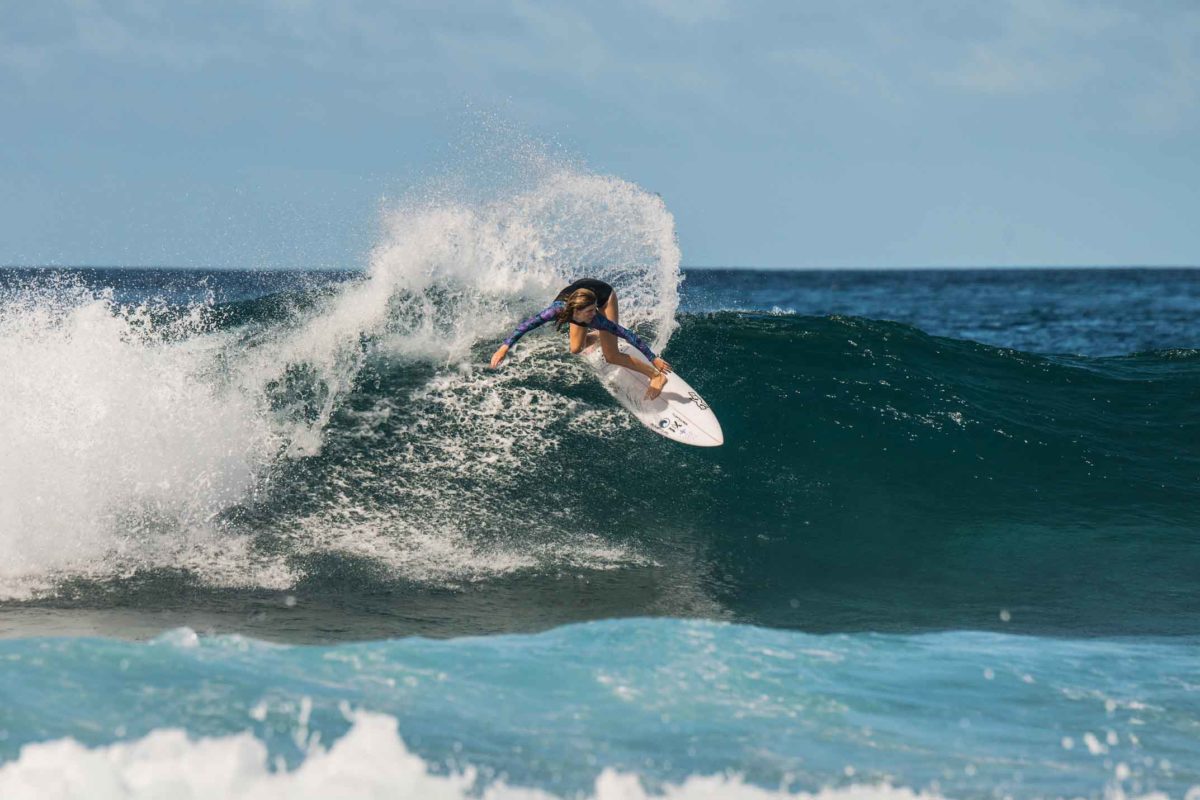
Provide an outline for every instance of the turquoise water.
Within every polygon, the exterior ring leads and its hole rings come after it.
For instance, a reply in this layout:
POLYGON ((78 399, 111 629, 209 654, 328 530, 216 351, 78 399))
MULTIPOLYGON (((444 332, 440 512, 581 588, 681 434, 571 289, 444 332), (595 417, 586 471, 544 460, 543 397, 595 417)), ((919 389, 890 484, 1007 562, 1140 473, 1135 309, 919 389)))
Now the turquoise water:
MULTIPOLYGON (((0 690, 20 702, 6 703, 0 722, 9 735, 0 745, 0 787, 11 789, 30 777, 18 755, 26 742, 70 738, 92 748, 140 738, 160 728, 184 728, 195 738, 222 738, 249 730, 272 762, 293 770, 321 747, 339 739, 368 712, 384 716, 382 725, 359 731, 395 757, 405 748, 436 774, 452 775, 472 766, 479 785, 537 786, 562 796, 591 792, 604 769, 637 776, 647 791, 734 769, 749 783, 787 793, 886 784, 919 787, 953 797, 1037 797, 1159 791, 1181 796, 1200 779, 1200 749, 1194 639, 1151 641, 1041 639, 986 633, 816 635, 712 622, 639 619, 570 625, 543 633, 446 640, 404 639, 331 646, 278 646, 236 636, 200 637, 182 628, 145 644, 93 639, 34 639, 0 642, 0 690)), ((230 745, 206 754, 193 742, 190 757, 232 758, 230 745)), ((143 753, 143 768, 154 767, 152 753, 143 753)))

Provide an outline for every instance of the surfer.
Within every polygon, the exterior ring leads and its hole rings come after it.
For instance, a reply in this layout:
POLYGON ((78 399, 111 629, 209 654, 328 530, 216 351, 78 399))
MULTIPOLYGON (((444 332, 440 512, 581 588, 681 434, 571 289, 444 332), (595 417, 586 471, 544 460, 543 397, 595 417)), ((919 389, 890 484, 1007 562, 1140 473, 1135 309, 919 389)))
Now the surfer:
POLYGON ((570 353, 581 353, 590 340, 597 336, 606 361, 638 372, 651 379, 645 397, 651 400, 660 394, 672 369, 669 363, 658 357, 636 333, 620 325, 617 294, 611 285, 597 279, 585 278, 576 281, 563 289, 549 306, 521 323, 495 352, 490 363, 493 368, 498 367, 510 349, 524 334, 552 320, 556 322, 556 330, 569 325, 570 353), (616 341, 618 336, 640 351, 650 363, 645 363, 620 351, 616 341), (595 329, 596 333, 589 333, 589 329, 595 329))

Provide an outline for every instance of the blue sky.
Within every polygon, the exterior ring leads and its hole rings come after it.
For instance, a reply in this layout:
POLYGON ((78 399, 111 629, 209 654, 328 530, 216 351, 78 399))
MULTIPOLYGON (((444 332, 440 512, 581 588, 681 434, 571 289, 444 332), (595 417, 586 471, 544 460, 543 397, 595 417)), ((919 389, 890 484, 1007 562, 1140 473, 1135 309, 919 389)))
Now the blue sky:
POLYGON ((0 264, 164 264, 184 266, 360 266, 376 232, 381 196, 401 193, 451 162, 462 142, 488 135, 481 118, 551 144, 603 173, 619 175, 662 195, 675 217, 686 266, 1200 265, 1200 6, 1194 2, 1064 2, 1036 0, 981 2, 725 2, 721 0, 422 2, 267 0, 188 2, 45 0, 3 5, 0 27, 0 264))

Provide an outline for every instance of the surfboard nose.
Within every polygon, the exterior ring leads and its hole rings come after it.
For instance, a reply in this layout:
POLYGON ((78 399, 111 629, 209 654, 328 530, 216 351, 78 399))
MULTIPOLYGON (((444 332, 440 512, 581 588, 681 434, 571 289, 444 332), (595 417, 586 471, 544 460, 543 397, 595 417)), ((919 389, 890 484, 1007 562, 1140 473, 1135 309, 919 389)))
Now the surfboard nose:
POLYGON ((724 444, 724 438, 723 431, 718 421, 716 422, 715 429, 710 428, 702 430, 710 441, 708 442, 697 442, 698 446, 716 447, 724 444))

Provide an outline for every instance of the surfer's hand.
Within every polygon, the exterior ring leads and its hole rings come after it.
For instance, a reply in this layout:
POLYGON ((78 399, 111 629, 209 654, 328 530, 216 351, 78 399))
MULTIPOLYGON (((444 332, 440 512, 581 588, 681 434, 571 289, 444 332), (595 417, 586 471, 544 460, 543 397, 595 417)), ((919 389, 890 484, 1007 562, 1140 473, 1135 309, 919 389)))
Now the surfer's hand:
POLYGON ((661 358, 655 358, 652 363, 659 371, 666 373, 673 371, 673 369, 670 364, 661 358))
MULTIPOLYGON (((645 399, 653 399, 659 396, 667 381, 667 377, 664 371, 661 371, 651 379, 645 395, 645 399)), ((662 359, 656 359, 657 362, 662 359)))
POLYGON ((494 354, 491 359, 490 366, 493 368, 497 368, 508 353, 509 347, 507 344, 502 344, 494 354))

